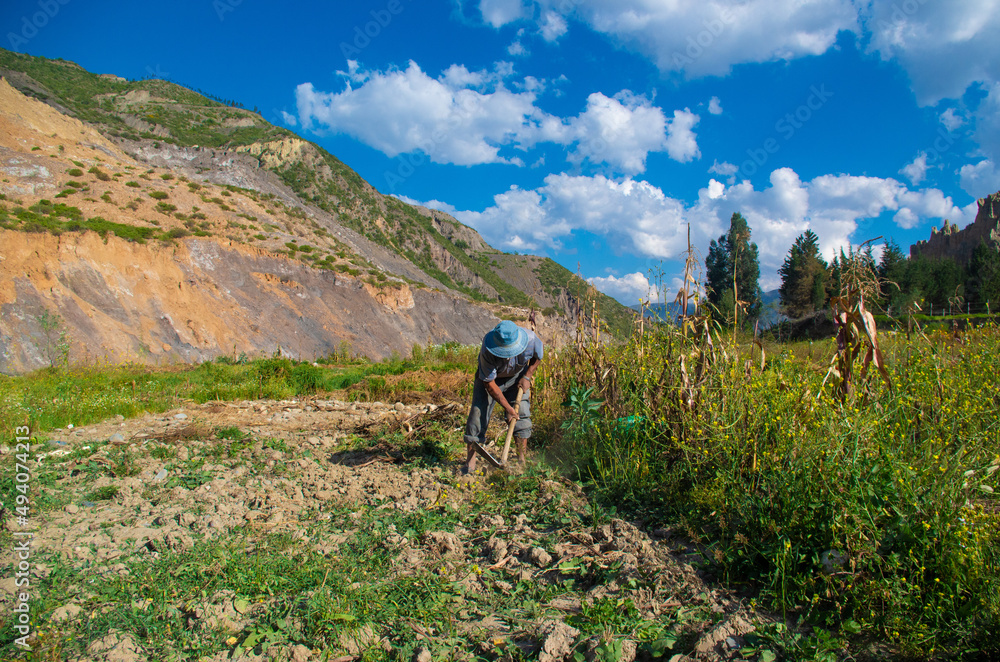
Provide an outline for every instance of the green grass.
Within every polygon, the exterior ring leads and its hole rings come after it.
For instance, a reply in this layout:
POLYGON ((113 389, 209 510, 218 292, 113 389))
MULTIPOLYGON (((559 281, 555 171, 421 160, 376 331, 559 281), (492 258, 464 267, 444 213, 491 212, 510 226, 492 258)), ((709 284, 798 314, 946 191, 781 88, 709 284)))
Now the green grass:
MULTIPOLYGON (((248 361, 233 361, 225 357, 196 366, 185 366, 163 370, 136 365, 47 369, 19 377, 0 376, 0 427, 8 429, 29 423, 34 431, 63 427, 70 423, 80 426, 119 415, 133 417, 145 412, 165 411, 189 399, 201 403, 215 400, 282 399, 349 388, 369 379, 379 379, 389 375, 399 375, 409 370, 422 369, 442 371, 466 368, 474 359, 474 348, 440 346, 422 349, 418 360, 392 359, 376 363, 361 360, 345 363, 342 357, 316 367, 309 362, 297 362, 287 359, 265 358, 248 361)), ((391 396, 394 392, 386 390, 385 395, 391 396)))

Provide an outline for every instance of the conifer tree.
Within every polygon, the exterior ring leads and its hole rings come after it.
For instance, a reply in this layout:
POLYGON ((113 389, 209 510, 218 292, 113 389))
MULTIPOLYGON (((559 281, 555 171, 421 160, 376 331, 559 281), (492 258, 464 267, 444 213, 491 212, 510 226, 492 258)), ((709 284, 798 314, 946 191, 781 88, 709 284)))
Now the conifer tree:
POLYGON ((732 215, 729 231, 711 243, 706 260, 706 286, 709 302, 718 308, 727 317, 749 322, 760 316, 762 294, 759 285, 759 262, 757 245, 751 241, 751 231, 745 218, 738 212, 732 215), (734 315, 737 301, 741 302, 738 315, 734 315))
POLYGON ((827 276, 827 265, 820 255, 817 235, 809 229, 796 239, 779 271, 782 281, 780 292, 780 301, 785 314, 792 318, 803 317, 823 308, 826 300, 825 284, 827 276))

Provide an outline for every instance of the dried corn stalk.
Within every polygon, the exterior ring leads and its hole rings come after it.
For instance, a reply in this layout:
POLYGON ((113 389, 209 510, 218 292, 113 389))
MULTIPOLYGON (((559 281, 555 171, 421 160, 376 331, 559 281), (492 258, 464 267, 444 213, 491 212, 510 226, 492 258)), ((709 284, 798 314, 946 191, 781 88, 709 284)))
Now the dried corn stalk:
POLYGON ((853 391, 855 379, 854 368, 857 359, 864 351, 864 356, 857 381, 865 381, 870 366, 874 365, 888 388, 892 389, 892 384, 878 340, 874 316, 866 309, 863 291, 859 288, 849 288, 844 294, 831 300, 831 307, 837 331, 837 351, 832 360, 830 368, 824 380, 824 385, 831 375, 839 380, 839 390, 842 401, 846 402, 853 391))

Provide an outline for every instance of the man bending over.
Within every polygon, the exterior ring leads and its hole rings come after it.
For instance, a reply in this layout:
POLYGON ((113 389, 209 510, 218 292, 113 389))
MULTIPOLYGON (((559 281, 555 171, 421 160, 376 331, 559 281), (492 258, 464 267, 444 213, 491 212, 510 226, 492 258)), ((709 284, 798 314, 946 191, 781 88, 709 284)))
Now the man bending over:
POLYGON ((507 423, 515 419, 514 435, 517 439, 519 460, 524 465, 527 453, 527 440, 530 436, 532 427, 530 415, 529 395, 533 376, 543 356, 542 342, 533 332, 524 329, 509 321, 502 321, 484 337, 478 359, 471 406, 464 438, 467 445, 467 461, 462 473, 470 473, 475 470, 476 458, 474 442, 485 445, 488 422, 495 403, 499 403, 505 411, 507 423), (520 403, 514 403, 519 386, 523 392, 520 403))

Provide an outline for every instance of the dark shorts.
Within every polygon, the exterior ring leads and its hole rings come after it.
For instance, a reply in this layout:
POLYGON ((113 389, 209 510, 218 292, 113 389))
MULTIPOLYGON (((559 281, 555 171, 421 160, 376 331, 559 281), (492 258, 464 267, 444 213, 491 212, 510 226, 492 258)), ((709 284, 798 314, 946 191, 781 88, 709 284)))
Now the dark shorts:
MULTIPOLYGON (((487 427, 496 401, 487 392, 484 382, 480 380, 477 373, 474 383, 473 397, 464 437, 466 443, 473 441, 482 445, 486 443, 487 427)), ((529 439, 532 427, 529 400, 529 393, 523 393, 518 411, 519 418, 514 427, 514 436, 521 439, 529 439)), ((497 384, 507 401, 512 404, 517 395, 518 382, 523 374, 519 374, 514 377, 497 380, 497 384)))

